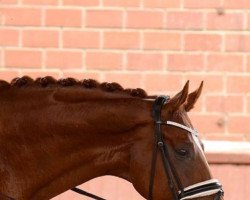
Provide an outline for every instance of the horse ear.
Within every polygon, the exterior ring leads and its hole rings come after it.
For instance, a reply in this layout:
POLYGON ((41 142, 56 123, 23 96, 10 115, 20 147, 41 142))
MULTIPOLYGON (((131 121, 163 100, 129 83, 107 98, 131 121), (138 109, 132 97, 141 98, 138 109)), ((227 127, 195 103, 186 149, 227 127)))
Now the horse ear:
POLYGON ((188 95, 187 102, 185 105, 185 108, 186 112, 190 111, 194 106, 196 102, 200 96, 200 95, 202 91, 203 85, 203 81, 202 81, 198 89, 188 95))
POLYGON ((180 92, 177 94, 172 98, 170 100, 168 104, 171 111, 173 112, 177 110, 179 110, 177 109, 186 102, 188 95, 189 85, 189 81, 187 81, 181 92, 180 92))

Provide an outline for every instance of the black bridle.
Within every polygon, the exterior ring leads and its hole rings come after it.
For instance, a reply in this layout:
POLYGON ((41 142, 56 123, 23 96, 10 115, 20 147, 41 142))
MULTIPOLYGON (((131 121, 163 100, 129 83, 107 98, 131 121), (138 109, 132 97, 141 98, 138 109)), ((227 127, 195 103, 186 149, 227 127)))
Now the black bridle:
POLYGON ((177 174, 175 169, 170 161, 169 157, 170 158, 168 150, 162 136, 161 127, 162 123, 161 118, 161 114, 162 106, 169 100, 169 96, 159 96, 155 101, 154 103, 152 115, 155 123, 155 143, 152 157, 151 168, 150 176, 148 200, 152 200, 153 198, 153 191, 155 175, 157 159, 157 154, 158 150, 160 150, 161 156, 163 163, 164 168, 167 178, 168 183, 173 195, 174 200, 178 200, 178 194, 176 188, 175 190, 175 185, 173 180, 176 180, 176 183, 183 193, 182 188, 183 188, 180 180, 178 175, 177 174))
POLYGON ((149 190, 148 200, 153 200, 153 190, 156 167, 157 159, 157 154, 158 150, 160 151, 166 176, 167 176, 168 184, 172 192, 173 200, 178 200, 194 198, 193 196, 197 196, 203 194, 216 191, 216 195, 214 200, 219 200, 224 194, 221 184, 216 180, 205 181, 186 188, 184 188, 174 166, 170 158, 168 148, 163 138, 161 128, 162 125, 168 125, 170 124, 191 132, 195 132, 187 127, 177 123, 169 121, 166 122, 161 120, 161 112, 163 105, 169 101, 169 96, 160 96, 156 98, 153 107, 153 111, 152 115, 154 120, 155 126, 155 143, 152 158, 150 177, 149 190))
MULTIPOLYGON (((199 195, 207 196, 212 194, 216 194, 214 200, 219 200, 224 194, 221 184, 217 180, 213 180, 213 179, 192 185, 188 187, 184 188, 174 166, 171 161, 167 146, 163 139, 161 128, 162 125, 168 125, 168 123, 161 120, 161 111, 164 104, 169 101, 169 96, 160 96, 155 99, 152 115, 154 120, 155 126, 155 142, 152 157, 149 186, 148 200, 153 200, 153 191, 156 168, 157 158, 158 149, 160 152, 163 163, 165 173, 167 177, 168 184, 172 192, 173 200, 183 200, 195 198, 200 197, 199 195)), ((72 190, 78 193, 92 198, 96 200, 106 200, 104 199, 92 194, 77 188, 73 188, 72 190)), ((183 128, 187 130, 191 129, 176 123, 178 128, 183 128)))

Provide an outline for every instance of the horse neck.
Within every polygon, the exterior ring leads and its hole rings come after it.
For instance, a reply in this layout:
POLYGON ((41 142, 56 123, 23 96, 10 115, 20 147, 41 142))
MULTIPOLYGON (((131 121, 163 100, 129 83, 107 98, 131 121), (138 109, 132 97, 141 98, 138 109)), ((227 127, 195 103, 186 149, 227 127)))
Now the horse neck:
POLYGON ((129 180, 129 170, 130 148, 137 139, 137 130, 150 120, 150 109, 148 109, 148 103, 144 103, 141 99, 108 94, 105 98, 105 93, 101 95, 84 97, 80 98, 76 95, 74 96, 78 98, 75 102, 75 97, 68 98, 70 96, 56 96, 55 92, 52 97, 50 92, 49 94, 38 95, 32 94, 32 102, 28 95, 20 102, 20 108, 18 108, 18 102, 16 97, 17 108, 23 111, 21 118, 13 119, 19 124, 20 130, 15 134, 25 138, 26 153, 18 156, 17 161, 23 155, 22 163, 26 168, 19 168, 20 163, 13 161, 17 171, 20 170, 24 174, 29 175, 29 179, 22 182, 25 188, 30 184, 29 192, 33 196, 28 198, 42 199, 49 198, 98 176, 107 175, 114 175, 129 180), (37 105, 37 98, 42 105, 37 105), (25 102, 26 97, 29 102, 25 102), (24 120, 27 124, 22 124, 24 120))
POLYGON ((93 100, 93 98, 90 102, 86 102, 81 106, 72 105, 72 108, 75 107, 73 116, 66 119, 62 118, 58 124, 65 124, 65 120, 67 122, 63 129, 64 134, 69 135, 65 138, 70 138, 70 140, 65 141, 66 145, 74 152, 67 152, 72 164, 81 166, 82 165, 84 169, 79 174, 86 174, 81 181, 82 183, 89 179, 103 175, 113 175, 128 179, 129 179, 128 173, 129 169, 130 147, 135 143, 137 136, 137 130, 147 122, 147 119, 144 117, 145 109, 138 105, 139 101, 134 99, 117 99, 93 100), (71 133, 65 131, 70 129, 71 133), (75 156, 74 160, 71 156, 75 156))
MULTIPOLYGON (((69 171, 72 175, 68 183, 72 183, 71 187, 82 183, 93 178, 104 175, 112 175, 129 180, 130 154, 130 149, 137 139, 137 130, 149 121, 147 117, 150 117, 149 110, 142 104, 142 100, 131 98, 109 98, 105 99, 93 99, 78 105, 71 104, 70 106, 73 111, 68 117, 59 119, 58 124, 65 124, 62 133, 63 138, 68 138, 64 142, 61 154, 65 159, 63 165, 65 166, 69 165, 69 171)), ((68 104, 65 111, 69 108, 68 104)))

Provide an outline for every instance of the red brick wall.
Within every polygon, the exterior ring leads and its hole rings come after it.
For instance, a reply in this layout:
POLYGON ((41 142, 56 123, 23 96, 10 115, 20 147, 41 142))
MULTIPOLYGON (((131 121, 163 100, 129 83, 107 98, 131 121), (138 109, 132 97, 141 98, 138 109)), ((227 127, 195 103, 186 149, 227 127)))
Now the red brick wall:
POLYGON ((198 130, 203 133, 203 138, 210 139, 243 140, 250 140, 250 10, 250 0, 64 0, 0 0, 0 78, 9 80, 16 76, 29 75, 33 77, 42 76, 49 74, 58 78, 70 76, 80 78, 95 78, 101 81, 117 81, 128 87, 142 87, 152 94, 166 93, 171 94, 180 90, 186 80, 191 80, 191 89, 197 88, 201 80, 205 80, 205 87, 204 92, 192 115, 193 121, 198 130))

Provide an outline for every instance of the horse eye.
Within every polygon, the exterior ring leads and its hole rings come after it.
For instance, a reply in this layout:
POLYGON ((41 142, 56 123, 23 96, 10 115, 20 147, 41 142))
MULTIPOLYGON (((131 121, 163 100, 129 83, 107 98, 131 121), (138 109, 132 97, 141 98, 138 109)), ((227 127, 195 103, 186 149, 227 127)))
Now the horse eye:
POLYGON ((176 152, 179 156, 183 157, 187 157, 189 154, 189 150, 188 149, 180 148, 181 149, 177 149, 176 152))

